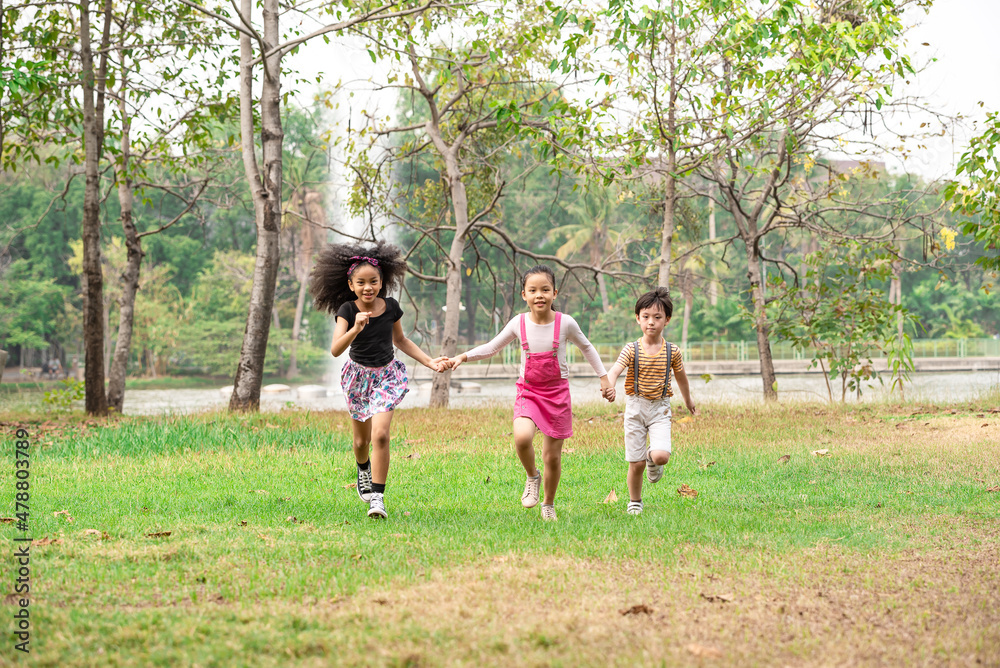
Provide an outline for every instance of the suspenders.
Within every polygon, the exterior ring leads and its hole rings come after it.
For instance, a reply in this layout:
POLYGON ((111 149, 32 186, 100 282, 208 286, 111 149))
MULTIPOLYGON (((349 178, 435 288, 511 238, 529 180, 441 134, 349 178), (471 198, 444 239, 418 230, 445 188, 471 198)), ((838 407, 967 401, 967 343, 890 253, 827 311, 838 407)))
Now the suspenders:
MULTIPOLYGON (((639 346, 640 342, 638 340, 633 343, 633 368, 634 394, 639 397, 639 346)), ((667 349, 667 367, 661 399, 667 396, 667 391, 670 386, 672 369, 672 344, 668 342, 664 342, 667 349)))

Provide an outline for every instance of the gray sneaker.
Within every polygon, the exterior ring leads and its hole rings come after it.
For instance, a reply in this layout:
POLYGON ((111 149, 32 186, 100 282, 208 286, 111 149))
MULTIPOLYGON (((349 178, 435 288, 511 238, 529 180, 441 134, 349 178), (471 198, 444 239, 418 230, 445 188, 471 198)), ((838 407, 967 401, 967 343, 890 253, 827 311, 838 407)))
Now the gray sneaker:
POLYGON ((372 493, 371 497, 369 510, 367 516, 371 518, 382 519, 387 519, 387 513, 384 502, 384 495, 379 493, 372 493))
POLYGON ((651 483, 656 483, 662 478, 664 467, 663 465, 655 465, 650 458, 647 452, 646 463, 646 474, 647 480, 651 483))
POLYGON ((640 515, 643 511, 643 505, 642 501, 630 501, 627 506, 626 512, 631 515, 640 515))
POLYGON ((527 477, 524 490, 521 499, 522 505, 526 508, 531 508, 538 504, 541 482, 541 475, 540 473, 534 477, 527 477))
POLYGON ((357 470, 357 481, 356 490, 361 500, 365 503, 370 503, 372 492, 372 478, 371 469, 369 465, 369 469, 363 470, 359 467, 357 470))
POLYGON ((542 504, 541 509, 541 519, 544 521, 556 521, 557 517, 556 512, 553 505, 542 504))

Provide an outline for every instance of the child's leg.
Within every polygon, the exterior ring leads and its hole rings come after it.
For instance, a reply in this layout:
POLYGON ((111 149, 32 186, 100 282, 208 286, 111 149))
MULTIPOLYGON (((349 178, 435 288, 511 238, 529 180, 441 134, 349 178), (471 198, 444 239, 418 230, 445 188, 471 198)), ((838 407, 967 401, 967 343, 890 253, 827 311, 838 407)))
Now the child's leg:
POLYGON ((372 429, 372 423, 371 419, 363 422, 352 419, 353 439, 353 449, 356 461, 359 465, 369 461, 370 450, 369 445, 371 441, 372 429))
POLYGON ((535 451, 533 447, 533 440, 536 429, 534 422, 530 418, 524 417, 519 417, 514 419, 513 424, 513 434, 515 447, 517 455, 525 470, 528 477, 534 477, 538 475, 538 472, 535 461, 535 451))
POLYGON ((543 478, 544 492, 544 505, 553 505, 561 473, 561 460, 563 439, 555 439, 543 434, 543 454, 544 474, 543 478))
POLYGON ((630 501, 641 501, 642 495, 643 476, 646 466, 645 460, 636 462, 629 462, 627 477, 627 484, 630 501))
POLYGON ((373 484, 385 486, 390 460, 390 428, 394 410, 374 415, 370 420, 371 440, 371 446, 372 478, 373 484))

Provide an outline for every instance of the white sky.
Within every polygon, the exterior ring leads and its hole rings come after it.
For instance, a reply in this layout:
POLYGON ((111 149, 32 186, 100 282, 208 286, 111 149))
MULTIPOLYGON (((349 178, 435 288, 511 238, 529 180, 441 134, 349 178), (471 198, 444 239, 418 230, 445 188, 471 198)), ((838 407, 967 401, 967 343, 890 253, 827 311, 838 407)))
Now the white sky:
MULTIPOLYGON (((930 12, 911 17, 919 22, 909 34, 908 50, 916 65, 928 64, 927 69, 914 78, 905 93, 919 95, 935 108, 947 114, 967 117, 964 124, 947 137, 925 142, 928 148, 916 150, 905 168, 931 178, 947 178, 954 174, 954 165, 974 130, 974 123, 984 117, 987 110, 1000 111, 1000 37, 1000 0, 937 0, 930 12)), ((316 39, 286 63, 308 79, 322 78, 326 87, 333 87, 337 82, 364 81, 376 75, 376 67, 359 41, 336 38, 328 45, 316 39)), ((356 120, 360 110, 382 106, 382 114, 391 112, 394 106, 386 97, 377 103, 368 95, 357 93, 350 100, 341 95, 342 110, 334 116, 344 123, 348 104, 356 120)), ((310 86, 303 89, 303 103, 307 104, 315 88, 310 86)))

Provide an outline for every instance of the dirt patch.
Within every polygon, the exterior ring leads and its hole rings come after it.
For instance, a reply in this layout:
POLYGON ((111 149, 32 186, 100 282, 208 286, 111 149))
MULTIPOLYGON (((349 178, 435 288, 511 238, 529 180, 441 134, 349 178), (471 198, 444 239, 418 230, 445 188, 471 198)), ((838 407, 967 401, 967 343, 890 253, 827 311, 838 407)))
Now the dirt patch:
MULTIPOLYGON (((790 665, 801 666, 952 665, 959 666, 1000 665, 1000 544, 993 542, 976 551, 959 548, 864 558, 826 546, 794 555, 775 555, 740 572, 721 570, 728 559, 692 548, 668 571, 650 562, 581 560, 565 557, 498 556, 474 565, 436 572, 423 582, 409 586, 367 590, 353 597, 310 603, 266 602, 268 612, 284 617, 308 619, 337 637, 337 662, 379 665, 660 665, 790 665)), ((296 652, 294 639, 289 638, 288 652, 296 652)))

